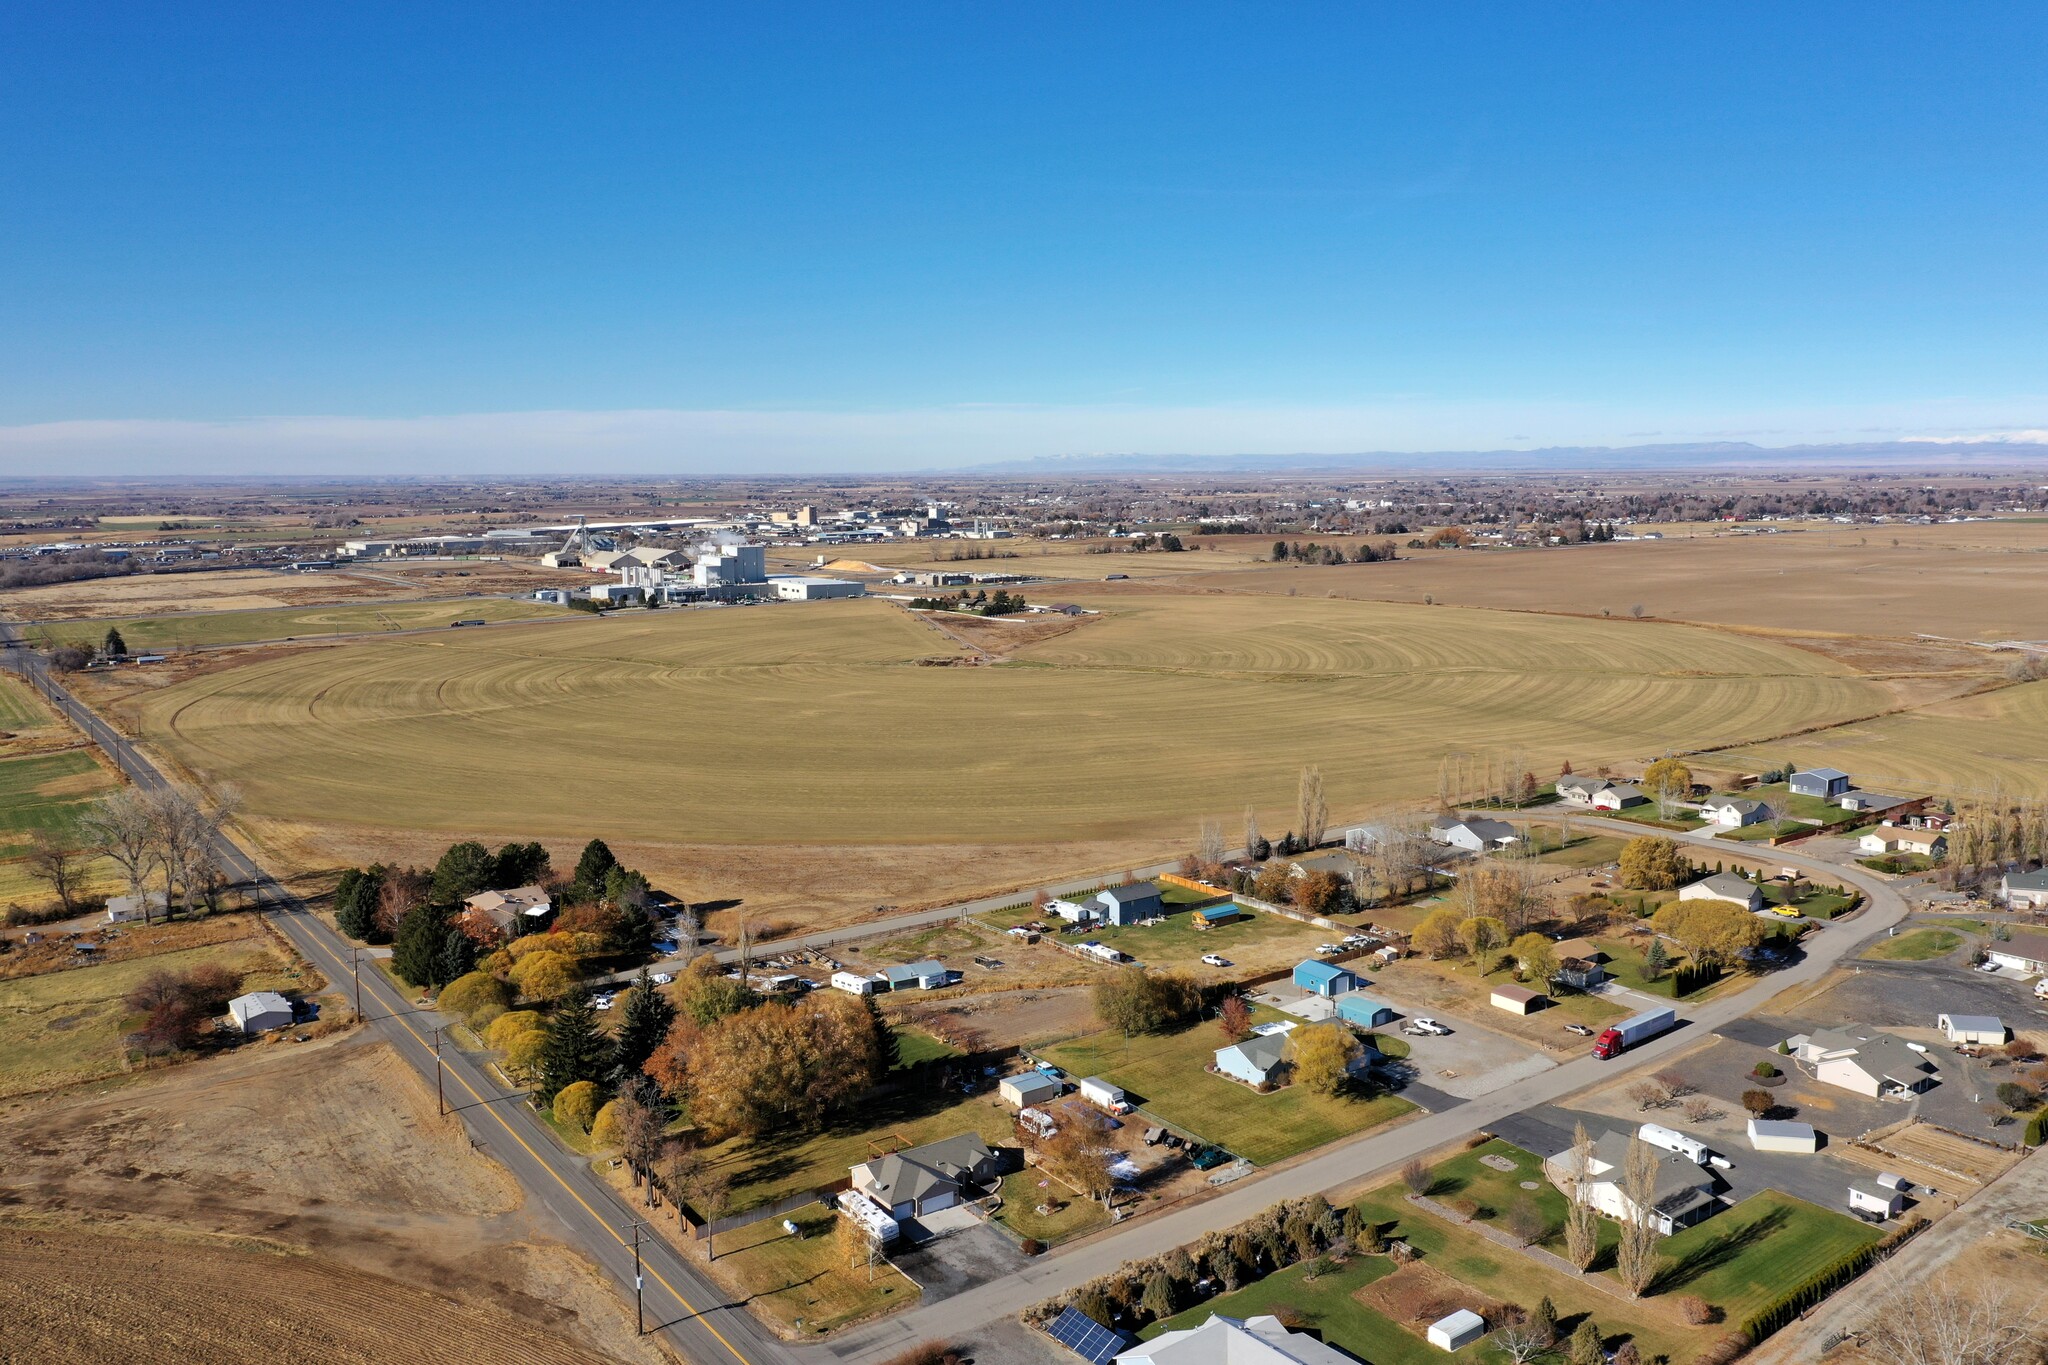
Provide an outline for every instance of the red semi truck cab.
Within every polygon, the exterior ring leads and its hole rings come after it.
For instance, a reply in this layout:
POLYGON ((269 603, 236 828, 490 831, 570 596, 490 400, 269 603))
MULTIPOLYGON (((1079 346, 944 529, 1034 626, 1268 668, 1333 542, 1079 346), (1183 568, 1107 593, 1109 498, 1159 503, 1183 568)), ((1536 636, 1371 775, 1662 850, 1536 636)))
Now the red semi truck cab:
POLYGON ((1597 1059, 1611 1059, 1637 1044, 1671 1029, 1678 1022, 1674 1011, 1668 1007, 1643 1012, 1623 1020, 1601 1032, 1595 1040, 1592 1055, 1597 1059))

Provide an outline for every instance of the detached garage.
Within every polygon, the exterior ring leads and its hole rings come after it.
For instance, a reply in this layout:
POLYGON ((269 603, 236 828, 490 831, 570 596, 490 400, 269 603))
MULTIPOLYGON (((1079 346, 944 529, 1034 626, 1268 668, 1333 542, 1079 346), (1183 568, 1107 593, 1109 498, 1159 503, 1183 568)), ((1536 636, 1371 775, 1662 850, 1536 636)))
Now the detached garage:
POLYGON ((1955 1044, 1999 1046, 2005 1044, 2007 1030, 2002 1020, 1996 1017, 1953 1014, 1940 1014, 1936 1025, 1945 1033, 1949 1042, 1955 1044))
POLYGON ((1491 994, 1491 1003, 1494 1007, 1521 1015, 1531 1014, 1545 1002, 1545 996, 1521 986, 1503 985, 1494 989, 1491 994))
POLYGON ((1006 1102, 1020 1109, 1049 1102, 1058 1098, 1064 1092, 1061 1083, 1040 1071, 1033 1070, 1002 1079, 998 1086, 999 1096, 1006 1102))
POLYGON ((1397 1013, 1386 1004, 1362 993, 1350 992, 1338 998, 1336 1013, 1340 1020, 1368 1029, 1376 1028, 1392 1023, 1397 1013))
POLYGON ((1811 1154, 1818 1150, 1818 1134, 1810 1124, 1788 1121, 1752 1119, 1748 1121, 1748 1138, 1754 1150, 1764 1151, 1811 1154))
POLYGON ((249 1034, 291 1026, 295 1018, 295 1011, 290 1000, 277 992, 257 992, 238 997, 229 1002, 228 1013, 242 1033, 249 1034))

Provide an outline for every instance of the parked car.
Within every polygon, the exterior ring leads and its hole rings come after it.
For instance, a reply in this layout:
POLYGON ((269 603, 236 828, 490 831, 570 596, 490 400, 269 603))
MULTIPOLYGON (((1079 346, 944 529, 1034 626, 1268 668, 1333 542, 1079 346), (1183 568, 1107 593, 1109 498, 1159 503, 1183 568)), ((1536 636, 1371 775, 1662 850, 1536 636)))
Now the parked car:
POLYGON ((1594 1030, 1588 1026, 1578 1023, 1568 1023, 1563 1027, 1569 1032, 1581 1036, 1593 1036, 1594 1030))
POLYGON ((671 973, 653 973, 650 979, 654 985, 665 985, 672 984, 675 978, 671 973))
POLYGON ((1319 955, 1334 955, 1344 950, 1340 944, 1324 943, 1317 945, 1315 952, 1319 955))
POLYGON ((606 995, 597 997, 593 1002, 593 1008, 598 1011, 608 1011, 614 1007, 614 997, 606 995))
POLYGON ((1200 960, 1206 965, 1221 968, 1231 966, 1230 961, 1219 954, 1205 954, 1200 960))
POLYGON ((1402 1030, 1406 1034, 1413 1036, 1447 1036, 1453 1031, 1431 1018, 1421 1017, 1410 1021, 1402 1030))
POLYGON ((2001 969, 1998 963, 1987 961, 1977 964, 1976 970, 1988 973, 1996 973, 2001 969))

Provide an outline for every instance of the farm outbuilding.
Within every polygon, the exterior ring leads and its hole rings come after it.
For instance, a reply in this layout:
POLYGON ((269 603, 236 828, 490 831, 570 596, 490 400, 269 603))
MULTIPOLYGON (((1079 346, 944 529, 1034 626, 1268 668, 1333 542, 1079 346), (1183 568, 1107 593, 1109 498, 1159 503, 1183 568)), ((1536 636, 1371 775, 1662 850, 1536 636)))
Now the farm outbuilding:
POLYGON ((1248 914, 1234 904, 1225 904, 1196 911, 1192 918, 1192 926, 1199 931, 1239 922, 1248 919, 1248 914))
POLYGON ((251 1034, 290 1026, 294 1022, 295 1012, 291 1001, 280 993, 266 991, 247 994, 229 1001, 228 1013, 243 1034, 251 1034))
POLYGON ((1546 998, 1538 992, 1517 985, 1503 985, 1492 989, 1490 1002, 1493 1006, 1515 1014, 1526 1015, 1540 1008, 1546 998))
POLYGON ((1872 1181, 1857 1180, 1850 1183, 1848 1189, 1848 1206, 1853 1211, 1868 1213, 1887 1218, 1894 1217, 1904 1210, 1904 1195, 1900 1190, 1872 1181))
POLYGON ((877 984, 873 978, 852 971, 840 970, 834 972, 830 979, 830 987, 860 996, 870 995, 875 991, 877 984))
POLYGON ((1294 985, 1308 992, 1328 998, 1335 997, 1356 989, 1363 984, 1353 973, 1341 966, 1311 959, 1300 963, 1293 969, 1292 978, 1294 985))
POLYGON ((1955 1014, 1940 1014, 1936 1023, 1951 1043, 1971 1045, 2003 1045, 2006 1041, 2006 1026, 1998 1017, 1955 1014))
POLYGON ((1031 1070, 999 1081, 998 1092, 1001 1099, 1019 1109, 1038 1105, 1058 1098, 1062 1092, 1062 1084, 1042 1072, 1031 1070))
POLYGON ((1340 996, 1337 1001, 1336 1014, 1339 1020, 1369 1029, 1392 1023, 1397 1013, 1388 1005, 1367 995, 1353 991, 1340 996))
POLYGON ((1429 1325, 1426 1336, 1431 1345, 1448 1352, 1455 1352, 1481 1339, 1486 1331, 1485 1320, 1477 1313, 1468 1309, 1461 1309, 1429 1325))
POLYGON ((890 990, 920 989, 939 989, 951 984, 951 973, 943 964, 935 960, 924 960, 914 963, 884 968, 882 975, 890 990))
POLYGON ((1793 772, 1788 783, 1788 790, 1795 794, 1827 799, 1839 797, 1848 791, 1852 785, 1848 774, 1834 768, 1818 768, 1793 772))
POLYGON ((1752 1119, 1748 1121, 1748 1137, 1753 1150, 1790 1153, 1811 1154, 1818 1150, 1819 1140, 1813 1125, 1791 1121, 1752 1119))

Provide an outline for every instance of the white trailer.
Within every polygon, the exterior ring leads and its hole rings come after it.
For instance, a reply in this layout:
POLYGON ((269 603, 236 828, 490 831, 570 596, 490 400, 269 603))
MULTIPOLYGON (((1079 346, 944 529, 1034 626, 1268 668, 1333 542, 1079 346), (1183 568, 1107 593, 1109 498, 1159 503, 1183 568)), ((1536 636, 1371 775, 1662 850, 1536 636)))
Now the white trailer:
POLYGON ((1678 1131, 1652 1123, 1645 1123, 1639 1128, 1637 1136, 1649 1145, 1684 1156, 1696 1163, 1704 1165, 1709 1159, 1709 1150, 1705 1144, 1678 1131))
POLYGON ((870 995, 874 992, 876 983, 869 977, 849 971, 841 970, 833 973, 830 979, 830 985, 836 989, 860 996, 870 995))

